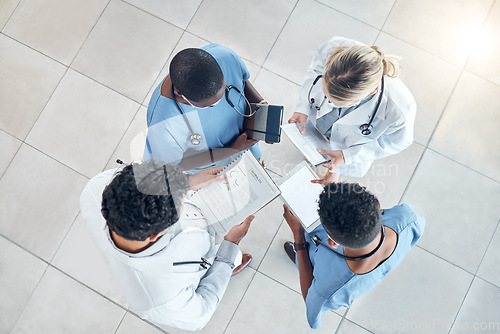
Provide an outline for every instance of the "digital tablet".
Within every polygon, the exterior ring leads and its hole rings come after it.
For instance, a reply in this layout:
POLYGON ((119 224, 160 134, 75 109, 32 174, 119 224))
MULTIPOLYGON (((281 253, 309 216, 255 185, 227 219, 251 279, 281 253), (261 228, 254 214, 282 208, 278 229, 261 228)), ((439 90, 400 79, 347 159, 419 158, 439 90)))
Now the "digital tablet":
POLYGON ((318 206, 319 196, 323 189, 322 184, 311 183, 311 180, 319 178, 306 161, 303 161, 295 167, 278 182, 278 187, 281 192, 281 196, 283 200, 288 206, 290 210, 300 221, 306 232, 310 232, 316 228, 320 223, 318 212, 318 206))

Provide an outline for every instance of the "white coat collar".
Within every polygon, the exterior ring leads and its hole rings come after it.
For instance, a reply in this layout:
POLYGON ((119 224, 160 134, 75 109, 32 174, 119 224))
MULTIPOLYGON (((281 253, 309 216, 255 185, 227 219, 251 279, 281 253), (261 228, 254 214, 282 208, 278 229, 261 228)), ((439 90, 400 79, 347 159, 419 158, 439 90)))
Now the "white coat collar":
MULTIPOLYGON (((338 120, 335 124, 352 125, 360 125, 366 123, 368 123, 372 116, 375 111, 380 92, 380 85, 379 88, 379 92, 374 95, 365 103, 358 108, 338 120)), ((380 105, 377 113, 375 117, 379 119, 384 120, 386 115, 386 110, 387 100, 386 89, 385 87, 382 97, 380 105)))

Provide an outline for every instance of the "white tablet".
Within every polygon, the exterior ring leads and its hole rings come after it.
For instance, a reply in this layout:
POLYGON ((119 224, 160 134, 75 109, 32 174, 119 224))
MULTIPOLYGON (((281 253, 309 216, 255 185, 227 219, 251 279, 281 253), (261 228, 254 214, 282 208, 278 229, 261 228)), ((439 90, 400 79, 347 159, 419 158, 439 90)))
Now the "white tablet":
POLYGON ((318 206, 319 196, 323 189, 322 184, 311 183, 312 179, 319 179, 307 162, 303 161, 294 168, 278 182, 278 187, 281 192, 281 197, 288 206, 293 214, 299 219, 306 232, 310 232, 316 228, 320 223, 318 212, 318 206))

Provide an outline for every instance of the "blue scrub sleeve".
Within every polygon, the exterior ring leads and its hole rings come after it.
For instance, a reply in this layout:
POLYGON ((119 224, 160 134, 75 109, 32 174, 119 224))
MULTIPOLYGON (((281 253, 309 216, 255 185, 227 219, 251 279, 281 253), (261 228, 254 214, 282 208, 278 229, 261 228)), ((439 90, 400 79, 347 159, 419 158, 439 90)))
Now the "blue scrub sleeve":
POLYGON ((321 323, 321 316, 329 309, 323 306, 327 299, 317 292, 315 288, 315 283, 316 279, 313 279, 311 286, 308 291, 306 298, 306 310, 307 320, 311 328, 316 329, 320 327, 321 323))
POLYGON ((249 149, 258 160, 262 155, 259 145, 258 145, 259 143, 258 142, 255 144, 249 149))
POLYGON ((184 151, 171 134, 166 128, 162 127, 161 122, 152 126, 148 130, 144 155, 143 159, 144 161, 149 160, 162 161, 166 163, 171 163, 178 164, 182 159, 184 151))

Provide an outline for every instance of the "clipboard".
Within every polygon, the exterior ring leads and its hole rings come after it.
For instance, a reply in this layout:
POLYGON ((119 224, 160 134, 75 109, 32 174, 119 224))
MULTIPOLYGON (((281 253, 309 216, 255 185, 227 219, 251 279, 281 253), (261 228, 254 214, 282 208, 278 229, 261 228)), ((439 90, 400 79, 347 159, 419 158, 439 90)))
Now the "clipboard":
POLYGON ((325 189, 322 185, 309 182, 314 179, 318 179, 317 175, 307 162, 302 161, 276 183, 281 192, 281 198, 286 203, 290 210, 300 221, 305 231, 309 233, 321 224, 318 213, 318 206, 319 194, 325 189))

